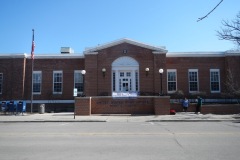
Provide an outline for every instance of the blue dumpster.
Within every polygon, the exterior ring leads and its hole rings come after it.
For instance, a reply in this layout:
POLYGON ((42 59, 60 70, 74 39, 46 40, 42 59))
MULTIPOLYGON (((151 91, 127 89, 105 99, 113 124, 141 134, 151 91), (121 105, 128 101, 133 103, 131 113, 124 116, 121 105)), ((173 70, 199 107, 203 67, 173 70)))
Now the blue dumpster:
POLYGON ((8 104, 8 110, 10 113, 11 111, 13 115, 16 110, 16 101, 10 101, 8 104))
POLYGON ((26 101, 19 101, 17 104, 16 111, 17 115, 18 113, 22 113, 23 115, 23 112, 26 112, 26 101))

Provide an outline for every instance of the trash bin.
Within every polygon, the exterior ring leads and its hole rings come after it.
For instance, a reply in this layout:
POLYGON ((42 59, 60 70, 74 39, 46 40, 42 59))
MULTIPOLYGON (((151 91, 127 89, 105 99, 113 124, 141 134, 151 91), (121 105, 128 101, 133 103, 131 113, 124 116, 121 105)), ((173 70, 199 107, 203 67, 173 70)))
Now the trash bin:
POLYGON ((40 104, 39 107, 39 114, 44 114, 45 112, 45 104, 40 104))

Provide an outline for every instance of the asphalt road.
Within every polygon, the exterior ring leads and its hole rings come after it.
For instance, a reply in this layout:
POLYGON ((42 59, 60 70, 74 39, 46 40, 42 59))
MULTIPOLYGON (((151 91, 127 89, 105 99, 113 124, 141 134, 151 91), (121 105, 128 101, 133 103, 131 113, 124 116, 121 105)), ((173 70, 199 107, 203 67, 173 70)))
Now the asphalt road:
POLYGON ((46 123, 0 123, 0 160, 7 160, 74 160, 78 159, 97 160, 103 160, 110 159, 116 160, 120 159, 133 160, 196 160, 240 160, 240 123, 226 122, 169 122, 119 123, 103 123, 99 122, 95 123, 64 122, 46 123))

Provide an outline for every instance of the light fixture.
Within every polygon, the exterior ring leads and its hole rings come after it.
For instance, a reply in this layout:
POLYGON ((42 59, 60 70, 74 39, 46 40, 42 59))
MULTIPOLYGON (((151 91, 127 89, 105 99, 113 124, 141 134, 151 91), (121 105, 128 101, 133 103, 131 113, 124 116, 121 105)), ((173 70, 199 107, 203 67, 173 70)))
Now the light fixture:
POLYGON ((163 69, 159 69, 159 73, 162 74, 163 74, 164 70, 163 69))
POLYGON ((146 76, 148 76, 149 70, 149 68, 145 68, 146 76))
POLYGON ((83 77, 83 88, 82 86, 83 90, 82 95, 80 96, 85 97, 85 93, 84 92, 85 88, 84 84, 85 86, 84 81, 85 83, 85 78, 86 70, 82 70, 81 73, 83 77))
POLYGON ((86 70, 82 70, 81 73, 83 75, 87 74, 86 73, 86 70))
POLYGON ((162 68, 160 69, 159 70, 161 82, 161 86, 159 95, 162 96, 163 96, 162 83, 162 77, 164 70, 162 68))
POLYGON ((106 69, 107 68, 102 68, 102 73, 104 78, 105 77, 106 69))

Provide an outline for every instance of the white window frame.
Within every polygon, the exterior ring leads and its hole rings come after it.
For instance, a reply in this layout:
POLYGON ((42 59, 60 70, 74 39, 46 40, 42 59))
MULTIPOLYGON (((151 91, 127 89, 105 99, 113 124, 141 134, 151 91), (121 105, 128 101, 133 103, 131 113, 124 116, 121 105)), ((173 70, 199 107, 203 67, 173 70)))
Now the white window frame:
POLYGON ((57 70, 59 71, 53 71, 53 90, 53 94, 62 94, 63 90, 63 71, 61 70, 57 70), (61 91, 59 92, 55 92, 54 89, 54 84, 57 83, 61 83, 61 91), (55 75, 54 77, 55 74, 59 74, 59 72, 62 76, 61 82, 56 82, 54 81, 55 79, 55 75))
MULTIPOLYGON (((74 70, 74 88, 76 88, 76 83, 82 83, 83 86, 83 76, 81 72, 83 71, 81 70, 74 70), (76 82, 76 74, 80 74, 82 77, 80 80, 80 82, 76 82)), ((78 89, 77 93, 79 94, 83 93, 83 89, 81 92, 81 90, 79 91, 78 89)))
POLYGON ((121 91, 120 85, 121 81, 120 72, 130 72, 131 76, 131 81, 129 84, 131 88, 132 91, 130 92, 139 92, 140 90, 139 70, 139 64, 134 58, 126 56, 122 56, 124 57, 120 57, 113 61, 112 65, 112 85, 112 93, 115 92, 122 92, 121 91), (115 81, 113 79, 113 74, 115 71, 115 81), (136 78, 137 78, 138 82, 136 85, 136 78), (113 86, 114 86, 115 84, 115 91, 113 86), (136 75, 136 72, 138 72, 138 74, 136 75), (116 83, 114 84, 113 84, 114 82, 116 83), (137 84, 139 86, 136 86, 137 84))
POLYGON ((189 69, 188 72, 188 83, 189 89, 189 93, 194 93, 199 92, 199 74, 198 69, 189 69), (196 72, 197 74, 197 81, 190 81, 190 72, 196 72), (197 84, 197 90, 195 91, 191 91, 190 88, 190 83, 192 82, 196 82, 197 84))
POLYGON ((211 93, 220 93, 221 92, 221 88, 220 83, 221 85, 220 80, 220 69, 210 69, 210 89, 211 93), (218 82, 219 88, 219 90, 215 91, 212 90, 212 82, 218 82), (212 76, 211 78, 212 73, 211 75, 212 72, 217 72, 218 74, 218 81, 212 81, 212 76))
POLYGON ((177 70, 175 69, 167 69, 167 87, 168 93, 173 93, 177 91, 177 70), (175 82, 176 84, 176 89, 171 91, 169 91, 169 87, 168 83, 170 82, 175 82), (175 74, 175 81, 169 81, 168 77, 168 73, 171 73, 169 72, 174 72, 175 74))
MULTIPOLYGON (((40 74, 40 91, 38 92, 34 92, 34 90, 32 90, 32 93, 35 94, 41 94, 42 88, 42 71, 33 71, 33 75, 36 74, 40 74)), ((34 85, 34 79, 32 79, 32 85, 34 85)), ((34 89, 34 88, 33 87, 33 89, 34 89)))
POLYGON ((2 94, 3 86, 3 73, 0 73, 0 78, 1 76, 0 83, 0 87, 1 85, 0 90, 0 94, 2 94))

